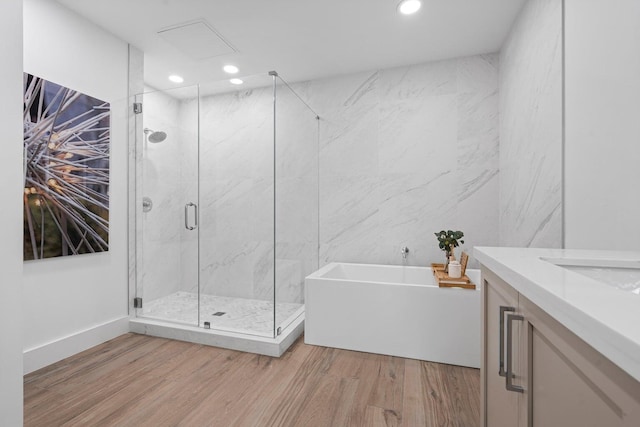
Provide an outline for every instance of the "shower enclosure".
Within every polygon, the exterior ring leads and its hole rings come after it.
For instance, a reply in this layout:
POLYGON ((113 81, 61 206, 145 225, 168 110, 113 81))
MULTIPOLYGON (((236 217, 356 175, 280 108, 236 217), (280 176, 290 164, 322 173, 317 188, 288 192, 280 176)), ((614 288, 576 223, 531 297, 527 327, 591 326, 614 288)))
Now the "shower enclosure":
POLYGON ((135 316, 130 319, 133 331, 279 356, 302 331, 304 315, 303 278, 318 268, 318 117, 296 92, 275 73, 271 73, 243 78, 245 85, 240 89, 225 81, 161 91, 150 90, 135 96, 135 203, 135 316))

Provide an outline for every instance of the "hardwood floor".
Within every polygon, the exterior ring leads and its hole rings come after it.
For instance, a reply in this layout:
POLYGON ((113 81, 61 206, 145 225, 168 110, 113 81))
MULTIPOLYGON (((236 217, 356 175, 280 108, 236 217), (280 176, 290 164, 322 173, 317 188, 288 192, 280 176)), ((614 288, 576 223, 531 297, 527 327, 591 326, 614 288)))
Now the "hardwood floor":
POLYGON ((25 426, 265 426, 450 426, 470 427, 479 425, 479 371, 475 369, 306 345, 301 338, 280 359, 134 334, 127 334, 28 375, 24 379, 25 407, 25 426))

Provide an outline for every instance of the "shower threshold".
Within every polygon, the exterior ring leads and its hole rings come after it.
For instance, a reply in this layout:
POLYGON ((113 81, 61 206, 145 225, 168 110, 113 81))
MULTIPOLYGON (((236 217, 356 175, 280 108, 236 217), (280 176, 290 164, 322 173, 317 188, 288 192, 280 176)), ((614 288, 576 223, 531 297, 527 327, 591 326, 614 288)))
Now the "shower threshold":
POLYGON ((198 327, 198 294, 185 292, 175 293, 146 303, 139 315, 130 319, 130 328, 132 332, 255 353, 278 357, 302 334, 304 326, 304 304, 278 303, 276 307, 276 324, 280 332, 274 337, 274 325, 273 302, 250 299, 224 297, 200 294, 200 323, 198 327), (209 323, 210 329, 205 329, 205 322, 209 323))

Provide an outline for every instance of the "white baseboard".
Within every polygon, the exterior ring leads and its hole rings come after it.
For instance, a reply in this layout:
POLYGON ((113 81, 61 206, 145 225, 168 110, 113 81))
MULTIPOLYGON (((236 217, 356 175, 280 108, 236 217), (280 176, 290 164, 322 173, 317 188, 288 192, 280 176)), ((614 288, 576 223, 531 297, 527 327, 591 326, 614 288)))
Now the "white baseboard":
POLYGON ((129 332, 129 317, 125 316, 87 329, 34 348, 24 350, 23 357, 23 373, 27 374, 100 344, 121 335, 129 332))

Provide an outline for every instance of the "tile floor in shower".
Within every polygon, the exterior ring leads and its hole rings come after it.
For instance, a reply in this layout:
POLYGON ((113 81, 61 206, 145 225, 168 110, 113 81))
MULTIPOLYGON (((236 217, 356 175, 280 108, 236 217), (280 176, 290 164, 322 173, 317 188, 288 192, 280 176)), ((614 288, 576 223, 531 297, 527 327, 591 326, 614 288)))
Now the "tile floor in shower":
MULTIPOLYGON (((200 326, 204 327, 204 322, 210 322, 211 328, 227 331, 269 337, 273 336, 274 326, 273 302, 262 300, 216 296, 201 294, 200 299, 200 326)), ((198 324, 198 297, 197 293, 178 292, 144 303, 142 317, 194 325, 198 324)), ((276 304, 276 324, 284 329, 304 311, 304 305, 297 303, 280 303, 276 304)))

